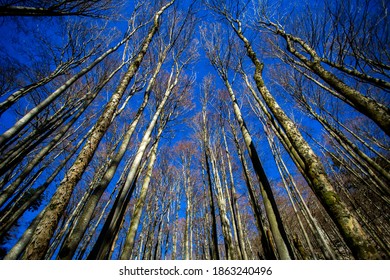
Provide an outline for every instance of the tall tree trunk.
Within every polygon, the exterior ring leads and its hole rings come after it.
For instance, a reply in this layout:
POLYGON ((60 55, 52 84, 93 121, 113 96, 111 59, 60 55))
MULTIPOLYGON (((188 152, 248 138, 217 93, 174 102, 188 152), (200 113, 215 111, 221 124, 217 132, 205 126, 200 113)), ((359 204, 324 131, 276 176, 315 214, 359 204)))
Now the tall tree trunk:
POLYGON ((231 160, 224 126, 222 126, 222 133, 224 146, 227 158, 229 174, 230 181, 231 187, 231 204, 232 214, 235 221, 236 232, 237 236, 238 244, 241 257, 243 260, 247 260, 248 258, 245 245, 242 225, 241 218, 239 210, 237 197, 233 175, 233 172, 231 160))
POLYGON ((243 34, 241 30, 241 23, 237 21, 238 27, 231 22, 234 30, 245 46, 248 55, 255 67, 255 72, 254 77, 257 87, 268 107, 285 131, 288 137, 306 165, 306 174, 310 180, 314 189, 313 190, 339 229, 342 235, 355 257, 359 259, 375 259, 379 257, 377 252, 363 229, 354 215, 349 210, 346 205, 341 199, 331 184, 319 159, 315 154, 309 145, 304 139, 292 120, 286 114, 280 107, 265 85, 262 75, 263 65, 258 59, 249 41, 243 34))
MULTIPOLYGON (((320 245, 321 250, 327 259, 335 259, 337 258, 333 250, 330 246, 328 241, 325 239, 321 229, 318 223, 311 213, 299 191, 292 177, 288 172, 288 170, 282 159, 280 162, 282 170, 286 170, 288 176, 287 180, 292 187, 291 194, 297 202, 302 213, 307 221, 308 224, 317 241, 320 245)), ((305 166, 299 162, 301 161, 296 159, 297 157, 300 158, 295 149, 291 145, 290 141, 286 137, 284 133, 280 128, 276 122, 269 123, 269 119, 273 118, 266 110, 265 106, 255 93, 253 88, 249 83, 248 79, 245 73, 243 73, 247 85, 252 94, 255 98, 261 108, 260 112, 251 104, 252 109, 259 119, 263 124, 264 129, 267 133, 267 135, 271 133, 269 130, 271 129, 275 133, 293 161, 306 180, 310 183, 307 176, 303 172, 302 166, 305 166)))
POLYGON ((245 144, 260 184, 260 188, 268 220, 269 220, 271 230, 280 259, 291 259, 293 256, 287 235, 284 228, 277 205, 275 201, 273 193, 267 177, 264 171, 256 149, 253 143, 252 138, 247 128, 239 107, 233 90, 226 76, 222 74, 221 76, 228 91, 233 105, 234 112, 236 119, 239 124, 244 140, 245 144))
POLYGON ((132 215, 130 225, 126 237, 125 241, 124 246, 120 255, 120 259, 125 260, 130 259, 131 255, 134 245, 136 233, 138 229, 139 223, 141 219, 142 212, 144 205, 150 182, 154 166, 157 156, 158 144, 165 125, 160 125, 155 141, 151 149, 151 152, 149 157, 149 162, 146 170, 146 174, 140 191, 139 197, 135 205, 135 208, 132 215))
POLYGON ((172 70, 164 96, 152 118, 146 131, 145 132, 137 151, 129 173, 127 176, 125 184, 120 191, 111 211, 107 219, 96 244, 88 257, 90 259, 96 259, 94 258, 105 259, 107 256, 107 248, 112 241, 113 235, 118 229, 118 225, 123 217, 125 209, 125 201, 130 198, 134 189, 139 170, 140 165, 147 147, 151 140, 151 134, 162 111, 174 87, 177 85, 180 72, 179 68, 173 81, 172 82, 173 72, 173 68, 172 70))
MULTIPOLYGON (((184 170, 183 172, 184 182, 184 187, 186 194, 186 220, 184 234, 184 249, 185 255, 184 259, 186 260, 190 260, 192 256, 191 257, 190 251, 190 247, 192 247, 192 241, 190 237, 191 227, 191 223, 192 201, 192 197, 191 193, 192 189, 191 187, 190 178, 189 178, 184 170)), ((188 171, 189 166, 185 166, 185 167, 188 171)))
MULTIPOLYGON (((286 165, 282 165, 283 160, 278 150, 277 149, 269 130, 265 128, 266 133, 268 142, 275 161, 277 166, 277 168, 281 177, 284 188, 288 196, 290 202, 293 208, 293 210, 298 221, 299 226, 302 232, 311 254, 314 259, 317 259, 316 255, 311 242, 300 216, 294 200, 290 191, 289 186, 285 178, 289 175, 287 170, 283 168, 286 165)), ((294 235, 293 241, 295 246, 298 245, 302 246, 302 244, 298 237, 294 235)), ((304 256, 300 247, 297 247, 298 251, 304 256)), ((307 257, 305 252, 305 259, 309 258, 307 257)))
POLYGON ((227 168, 225 163, 225 159, 223 155, 222 149, 219 150, 219 155, 221 166, 220 171, 221 169, 222 180, 220 181, 223 181, 222 188, 222 192, 225 197, 226 197, 227 205, 227 211, 230 211, 231 215, 231 230, 233 241, 232 239, 233 251, 234 249, 232 258, 235 259, 242 259, 242 258, 239 241, 238 240, 238 231, 236 223, 237 219, 235 210, 233 209, 233 205, 231 195, 231 186, 229 189, 229 185, 227 181, 227 174, 226 170, 227 168))
POLYGON ((224 238, 226 249, 226 258, 230 260, 234 258, 234 254, 235 250, 232 238, 231 228, 228 217, 227 218, 226 200, 223 194, 221 181, 218 168, 217 169, 217 164, 215 156, 211 148, 210 151, 211 166, 213 171, 213 175, 215 182, 215 187, 217 191, 216 197, 220 215, 222 231, 224 238))
POLYGON ((95 125, 92 133, 87 142, 83 147, 75 162, 69 170, 51 200, 48 206, 44 209, 44 214, 36 230, 34 235, 26 249, 23 259, 40 259, 44 256, 49 245, 50 240, 58 223, 59 219, 67 205, 74 188, 84 172, 92 158, 97 147, 110 124, 121 99, 128 85, 138 69, 143 59, 151 41, 158 29, 159 25, 159 19, 163 11, 174 3, 172 1, 160 9, 155 15, 153 25, 142 44, 141 49, 134 61, 133 61, 122 79, 120 84, 107 104, 103 113, 95 125))
POLYGON ((204 159, 204 163, 206 171, 208 190, 209 204, 211 211, 212 225, 212 229, 211 233, 212 237, 211 256, 212 260, 219 260, 220 258, 218 244, 217 227, 215 210, 214 199, 214 195, 212 185, 211 173, 210 162, 210 151, 209 151, 207 139, 209 139, 207 133, 208 132, 207 127, 207 120, 205 104, 204 103, 202 113, 202 139, 204 159))
POLYGON ((273 249, 272 244, 271 246, 271 241, 266 233, 266 229, 264 224, 262 220, 262 216, 261 211, 256 199, 254 192, 254 188, 252 185, 250 178, 250 174, 249 169, 247 163, 240 146, 238 140, 236 131, 232 124, 229 122, 233 134, 233 138, 237 151, 243 170, 244 177, 249 195, 250 203, 252 207, 255 217, 256 224, 260 234, 261 238, 261 243, 264 253, 266 259, 272 260, 276 259, 276 253, 273 249))
POLYGON ((212 188, 211 172, 210 167, 209 157, 207 152, 205 149, 204 154, 204 156, 206 171, 208 190, 209 206, 211 211, 212 225, 211 236, 212 234, 211 254, 211 258, 214 260, 219 260, 220 258, 218 243, 217 228, 216 217, 214 201, 214 194, 212 188))
POLYGON ((131 138, 148 103, 151 91, 153 87, 158 74, 160 71, 166 56, 166 50, 159 60, 152 76, 145 91, 143 101, 130 125, 127 129, 125 136, 117 152, 101 180, 95 188, 90 198, 84 208, 83 212, 75 225, 75 229, 71 235, 65 240, 60 250, 59 255, 59 259, 71 259, 77 248, 77 246, 86 230, 93 213, 101 197, 114 176, 118 167, 122 160, 128 148, 131 138))

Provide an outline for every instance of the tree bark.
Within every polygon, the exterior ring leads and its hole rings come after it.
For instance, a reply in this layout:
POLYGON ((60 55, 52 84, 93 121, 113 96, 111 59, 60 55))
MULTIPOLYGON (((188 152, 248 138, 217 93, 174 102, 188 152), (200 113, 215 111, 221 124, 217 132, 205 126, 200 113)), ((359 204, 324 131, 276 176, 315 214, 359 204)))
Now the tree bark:
POLYGON ((345 203, 341 199, 331 184, 319 159, 305 140, 293 122, 280 107, 265 85, 264 81, 262 77, 263 64, 259 61, 248 40, 243 34, 240 27, 237 27, 231 22, 234 31, 244 44, 248 55, 255 67, 255 72, 254 77, 257 87, 268 107, 285 131, 293 145, 300 155, 305 164, 306 168, 305 172, 312 183, 313 190, 339 229, 349 247, 356 258, 361 259, 375 259, 379 257, 377 252, 371 243, 366 233, 361 226, 354 215, 350 212, 345 203))
POLYGON ((77 248, 79 242, 81 241, 82 237, 86 230, 91 219, 93 213, 102 195, 114 176, 116 171, 126 152, 133 134, 144 111, 148 103, 151 91, 153 87, 158 74, 159 73, 166 56, 166 51, 159 61, 145 91, 143 101, 138 110, 133 120, 128 128, 124 138, 116 154, 102 178, 94 189, 92 194, 84 208, 82 213, 75 226, 75 229, 71 235, 66 238, 59 252, 58 258, 63 259, 71 259, 77 248))
POLYGON ((52 236, 61 216, 67 205, 74 188, 84 172, 92 158, 97 147, 110 124, 121 99, 128 85, 138 69, 143 59, 151 41, 158 29, 159 23, 159 19, 164 10, 170 6, 173 2, 171 2, 158 11, 155 16, 153 24, 142 44, 141 49, 134 61, 132 62, 116 90, 107 104, 103 113, 95 125, 92 133, 87 142, 83 147, 75 162, 69 170, 51 200, 48 206, 44 209, 44 214, 38 226, 32 239, 26 249, 26 254, 22 257, 25 259, 41 259, 45 254, 52 236))
POLYGON ((141 219, 142 212, 145 202, 146 196, 148 192, 150 182, 154 166, 157 156, 158 144, 162 133, 164 128, 164 125, 159 127, 157 137, 156 135, 155 143, 153 144, 149 158, 149 162, 146 170, 146 174, 140 191, 139 197, 137 200, 134 211, 131 218, 131 222, 128 230, 123 248, 119 258, 122 260, 126 260, 130 259, 131 255, 134 245, 136 233, 138 229, 139 223, 141 219))

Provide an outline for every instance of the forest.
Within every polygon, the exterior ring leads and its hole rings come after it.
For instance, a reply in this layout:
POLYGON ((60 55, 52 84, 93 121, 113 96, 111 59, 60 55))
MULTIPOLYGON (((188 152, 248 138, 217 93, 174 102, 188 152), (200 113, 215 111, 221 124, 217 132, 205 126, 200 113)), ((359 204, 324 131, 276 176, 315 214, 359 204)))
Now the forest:
POLYGON ((320 1, 238 0, 0 0, 0 259, 9 260, 345 260, 390 259, 390 33, 389 0, 326 0, 320 1))

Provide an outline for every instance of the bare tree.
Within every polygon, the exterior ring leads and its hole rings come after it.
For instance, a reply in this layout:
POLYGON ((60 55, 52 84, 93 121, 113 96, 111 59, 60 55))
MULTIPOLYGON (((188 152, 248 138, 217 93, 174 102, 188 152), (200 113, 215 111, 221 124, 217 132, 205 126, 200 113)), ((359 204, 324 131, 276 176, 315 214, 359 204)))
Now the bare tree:
POLYGON ((246 146, 257 175, 263 199, 266 209, 268 218, 270 222, 275 241, 277 245, 279 256, 283 259, 290 259, 289 244, 274 198, 268 179, 265 173, 248 129, 242 116, 242 114, 237 102, 234 91, 228 79, 228 70, 231 64, 230 58, 232 54, 231 51, 233 44, 229 43, 225 52, 224 51, 218 37, 220 35, 221 29, 218 28, 213 31, 209 31, 214 35, 207 38, 204 33, 203 37, 206 42, 207 54, 211 62, 217 71, 220 77, 223 81, 233 104, 234 113, 239 124, 246 146))
POLYGON ((62 213, 68 202, 73 190, 93 156, 94 152, 110 123, 121 98, 130 81, 137 71, 151 41, 158 28, 160 16, 173 2, 172 1, 165 5, 155 14, 153 24, 143 42, 140 50, 135 59, 130 65, 127 71, 123 77, 117 89, 107 104, 103 113, 97 122, 92 133, 72 167, 68 171, 64 179, 61 183, 51 201, 44 211, 45 211, 32 239, 26 248, 26 252, 23 257, 25 259, 38 259, 43 257, 47 249, 51 237, 62 213))
POLYGON ((260 61, 249 40, 244 34, 243 28, 241 20, 237 18, 242 11, 238 11, 237 17, 233 12, 229 11, 223 1, 209 1, 210 7, 215 11, 225 18, 231 28, 244 45, 248 57, 252 62, 255 68, 254 79, 258 90, 268 107, 285 131, 291 142, 302 158, 305 164, 307 172, 306 173, 310 180, 315 192, 337 225, 345 240, 354 254, 358 258, 378 258, 378 254, 366 233, 354 215, 349 210, 343 201, 342 201, 327 177, 325 170, 319 159, 309 145, 302 136, 294 123, 281 108, 274 97, 268 89, 262 75, 264 64, 260 61))

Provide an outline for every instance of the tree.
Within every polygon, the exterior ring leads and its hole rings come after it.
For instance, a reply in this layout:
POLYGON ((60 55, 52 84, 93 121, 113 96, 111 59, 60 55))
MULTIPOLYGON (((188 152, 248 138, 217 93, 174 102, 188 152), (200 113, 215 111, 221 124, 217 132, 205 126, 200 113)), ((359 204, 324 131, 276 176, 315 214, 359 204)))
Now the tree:
POLYGON ((224 50, 221 50, 221 44, 214 44, 220 34, 221 30, 215 30, 213 34, 215 37, 208 40, 206 42, 207 53, 211 62, 216 69, 218 73, 225 85, 233 105, 234 113, 245 141, 246 147, 257 175, 263 199, 274 238, 279 254, 282 259, 290 259, 291 257, 289 250, 289 243, 276 205, 268 179, 263 168, 256 149, 254 146, 251 136, 244 120, 236 99, 233 89, 228 79, 228 68, 231 64, 230 57, 231 57, 230 50, 233 46, 231 42, 228 46, 228 50, 224 53, 220 54, 224 50))
POLYGON ((108 127, 117 108, 125 90, 138 69, 153 37, 158 28, 160 15, 174 2, 170 2, 166 5, 162 6, 160 10, 155 14, 153 24, 149 32, 143 42, 140 50, 135 59, 129 66, 127 71, 123 77, 115 92, 111 97, 93 130, 90 136, 72 167, 69 170, 57 190, 50 203, 46 208, 40 223, 37 227, 36 232, 26 249, 26 254, 22 257, 25 259, 37 259, 42 258, 47 248, 51 237, 58 222, 59 218, 71 195, 73 188, 80 179, 83 173, 91 159, 101 139, 108 127))
POLYGON ((371 243, 366 233, 354 215, 348 209, 344 202, 341 201, 334 188, 327 177, 325 170, 315 153, 304 139, 294 123, 281 108, 266 86, 262 74, 264 65, 258 58, 250 42, 244 34, 241 21, 235 17, 218 2, 212 1, 211 7, 225 18, 232 29, 244 45, 248 57, 252 62, 255 68, 254 79, 258 90, 268 107, 281 125, 294 146, 302 158, 306 166, 306 173, 312 183, 312 186, 317 195, 338 226, 339 229, 354 254, 358 258, 378 258, 378 253, 371 243))

